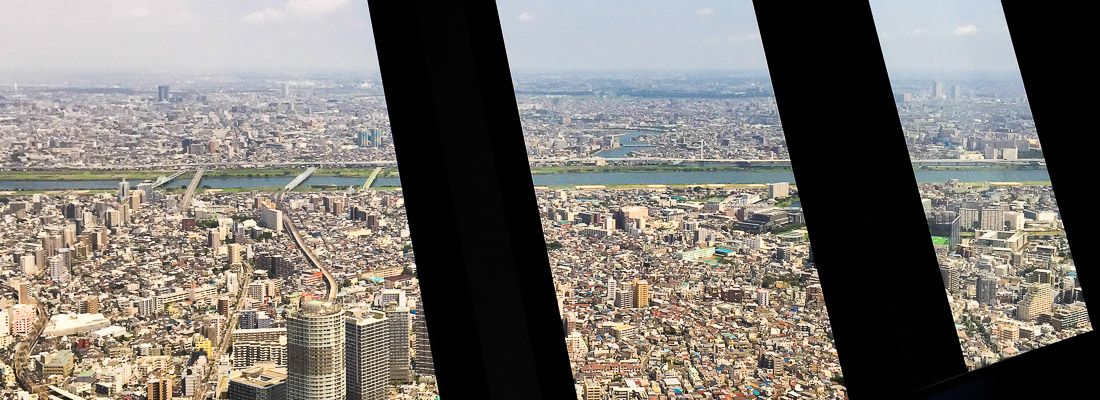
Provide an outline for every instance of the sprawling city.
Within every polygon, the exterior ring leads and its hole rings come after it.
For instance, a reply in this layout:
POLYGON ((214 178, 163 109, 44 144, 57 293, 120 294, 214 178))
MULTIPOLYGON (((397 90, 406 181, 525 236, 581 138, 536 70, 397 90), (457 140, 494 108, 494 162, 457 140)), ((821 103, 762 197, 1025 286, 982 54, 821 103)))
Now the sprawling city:
MULTIPOLYGON (((122 66, 79 72, 0 71, 0 399, 312 399, 439 400, 436 372, 413 244, 408 223, 381 77, 367 68, 332 68, 338 72, 150 72, 122 66)), ((847 394, 818 273, 770 79, 760 62, 752 68, 641 71, 636 68, 515 68, 513 83, 577 395, 580 400, 847 399, 847 394)), ((967 367, 973 369, 1092 330, 1023 85, 1014 74, 899 74, 891 81, 934 249, 967 367)), ((290 2, 232 20, 255 28, 297 24, 313 30, 351 2, 290 2)), ((831 212, 861 213, 860 203, 875 201, 875 184, 838 175, 835 196, 850 196, 851 208, 831 212)), ((550 11, 514 12, 502 1, 502 23, 509 38, 521 37, 516 25, 535 25, 550 11)), ((158 10, 135 8, 124 11, 126 22, 155 17, 158 10)), ((711 19, 724 11, 701 7, 684 12, 692 18, 711 19)), ((868 288, 868 301, 890 301, 889 288, 868 288)), ((843 130, 822 120, 822 133, 845 141, 843 130)), ((758 35, 720 37, 719 43, 759 42, 758 35)), ((509 49, 521 66, 525 49, 510 38, 509 49)), ((866 235, 889 235, 891 216, 883 215, 881 228, 866 235)), ((296 31, 288 30, 285 52, 294 53, 296 31)), ((960 38, 978 31, 972 24, 955 30, 960 38)), ((859 252, 861 237, 851 237, 851 252, 859 252)), ((882 329, 869 315, 867 329, 882 329)))
MULTIPOLYGON (((5 297, 0 315, 4 392, 101 398, 253 398, 259 391, 306 399, 319 374, 335 379, 324 398, 434 399, 437 389, 409 230, 405 220, 379 82, 332 77, 296 82, 260 77, 223 77, 184 87, 12 85, 0 93, 3 164, 0 204, 5 297), (324 366, 295 364, 311 351, 329 355, 324 366)), ((843 381, 789 163, 777 111, 765 79, 711 78, 674 85, 664 78, 574 78, 589 89, 553 85, 553 79, 533 74, 516 82, 524 131, 536 177, 570 176, 577 182, 536 187, 578 394, 583 399, 694 396, 698 398, 845 398, 843 381), (760 177, 758 182, 676 183, 704 175, 760 177), (637 93, 639 86, 668 89, 637 93)), ((958 87, 937 81, 897 95, 932 236, 968 365, 973 369, 1090 329, 1072 262, 1026 105, 995 87, 958 87)))

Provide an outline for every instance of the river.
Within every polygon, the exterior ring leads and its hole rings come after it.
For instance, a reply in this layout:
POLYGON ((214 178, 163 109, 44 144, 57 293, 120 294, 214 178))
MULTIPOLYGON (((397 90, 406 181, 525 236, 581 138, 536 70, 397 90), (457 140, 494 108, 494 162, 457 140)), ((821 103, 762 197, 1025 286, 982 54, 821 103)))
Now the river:
MULTIPOLYGON (((534 185, 543 186, 678 184, 732 184, 790 182, 794 180, 790 169, 776 168, 762 168, 718 171, 606 172, 575 172, 533 175, 534 185)), ((920 183, 941 183, 953 178, 965 182, 1022 182, 1049 181, 1046 169, 977 168, 961 170, 915 170, 915 176, 920 183)), ((60 180, 38 181, 0 180, 0 190, 58 190, 117 189, 118 180, 60 180)), ((247 189, 265 189, 282 188, 295 177, 289 175, 284 177, 203 177, 202 186, 218 189, 242 188, 247 189)), ((312 176, 301 185, 302 189, 314 186, 350 186, 361 187, 369 173, 370 169, 363 169, 363 177, 344 177, 312 176)), ((399 177, 377 178, 374 187, 394 187, 400 185, 399 177)), ((185 187, 191 176, 186 174, 165 185, 175 188, 185 187)), ((852 177, 837 177, 841 182, 856 179, 852 177)))
POLYGON ((655 146, 642 142, 636 141, 635 139, 644 135, 657 133, 649 131, 640 131, 630 130, 623 134, 619 135, 619 138, 621 147, 613 148, 599 151, 593 156, 605 158, 627 158, 630 152, 644 148, 650 148, 655 146))

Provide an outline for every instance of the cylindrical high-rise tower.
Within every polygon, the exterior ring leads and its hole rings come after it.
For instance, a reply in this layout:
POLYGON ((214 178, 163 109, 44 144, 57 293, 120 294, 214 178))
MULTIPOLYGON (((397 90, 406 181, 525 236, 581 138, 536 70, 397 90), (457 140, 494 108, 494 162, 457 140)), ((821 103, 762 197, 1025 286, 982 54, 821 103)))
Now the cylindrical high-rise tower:
POLYGON ((289 314, 287 321, 287 399, 292 400, 342 400, 346 398, 345 357, 345 328, 342 308, 331 303, 314 300, 304 300, 298 310, 289 314))

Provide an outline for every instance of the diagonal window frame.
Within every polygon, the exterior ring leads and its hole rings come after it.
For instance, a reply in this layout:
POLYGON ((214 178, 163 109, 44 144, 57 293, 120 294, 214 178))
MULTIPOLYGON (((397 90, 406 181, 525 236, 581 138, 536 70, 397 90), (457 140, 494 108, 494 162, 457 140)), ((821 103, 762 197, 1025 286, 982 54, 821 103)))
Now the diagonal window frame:
POLYGON ((966 371, 927 224, 878 40, 869 2, 847 2, 791 6, 782 2, 754 1, 773 85, 819 275, 848 392, 851 398, 895 398, 924 386, 966 371), (876 201, 853 206, 853 197, 837 192, 842 179, 874 189, 876 201), (858 249, 851 246, 849 238, 863 238, 858 249), (888 232, 882 220, 890 220, 888 232), (881 230, 884 234, 867 234, 881 230))

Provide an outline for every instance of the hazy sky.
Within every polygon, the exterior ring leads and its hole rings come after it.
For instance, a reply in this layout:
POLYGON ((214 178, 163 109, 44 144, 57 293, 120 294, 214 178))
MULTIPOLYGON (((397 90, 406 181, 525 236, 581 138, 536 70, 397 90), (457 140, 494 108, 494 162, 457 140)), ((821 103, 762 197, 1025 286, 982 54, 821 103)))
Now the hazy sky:
MULTIPOLYGON (((0 72, 105 72, 372 71, 378 70, 366 0, 0 0, 0 72)), ((697 70, 764 69, 766 65, 750 0, 499 0, 498 5, 509 56, 514 71, 603 70, 697 70)), ((871 0, 888 64, 892 71, 961 72, 972 70, 1011 71, 1017 67, 998 0, 871 0)))
POLYGON ((22 71, 167 72, 213 72, 303 70, 378 70, 366 1, 333 0, 0 0, 0 69, 22 71))

